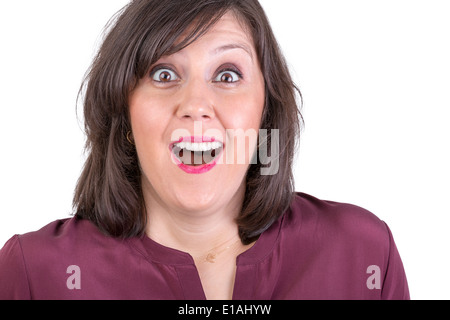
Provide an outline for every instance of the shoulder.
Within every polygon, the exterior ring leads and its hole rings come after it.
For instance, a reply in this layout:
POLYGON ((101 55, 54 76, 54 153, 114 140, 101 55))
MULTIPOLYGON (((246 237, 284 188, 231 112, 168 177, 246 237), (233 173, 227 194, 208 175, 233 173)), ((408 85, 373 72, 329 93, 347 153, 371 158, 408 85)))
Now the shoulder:
POLYGON ((122 239, 114 238, 104 234, 90 221, 74 217, 72 218, 57 220, 48 224, 39 230, 21 235, 17 236, 20 243, 24 259, 27 265, 33 265, 35 270, 49 266, 56 266, 60 264, 69 265, 75 261, 89 261, 98 257, 111 249, 119 249, 124 242, 122 239), (43 260, 47 263, 42 264, 43 260))
MULTIPOLYGON (((386 223, 369 211, 356 205, 325 200, 321 200, 303 193, 297 193, 289 209, 282 218, 280 229, 280 246, 283 250, 282 254, 287 262, 286 267, 291 273, 301 269, 301 274, 309 275, 300 279, 303 286, 307 282, 318 297, 332 297, 364 299, 409 299, 409 294, 407 282, 402 263, 391 233, 386 223)), ((313 293, 307 291, 306 295, 313 293)))
POLYGON ((310 224, 320 224, 327 227, 332 226, 337 229, 342 228, 346 231, 365 229, 363 231, 379 231, 386 232, 386 224, 374 214, 366 209, 354 204, 326 200, 322 200, 305 193, 296 193, 292 203, 288 212, 288 219, 298 223, 300 222, 310 224))
POLYGON ((36 231, 20 235, 16 235, 9 240, 0 251, 0 278, 9 279, 7 285, 0 288, 0 298, 11 299, 28 299, 52 298, 62 299, 67 292, 66 279, 72 266, 82 266, 92 268, 97 267, 105 259, 118 255, 123 254, 123 240, 109 237, 101 233, 95 225, 88 221, 75 218, 56 220, 36 231))
POLYGON ((344 242, 355 245, 355 241, 360 244, 376 246, 389 250, 389 230, 386 224, 374 214, 366 209, 353 204, 339 202, 319 199, 310 195, 303 193, 296 193, 290 208, 284 217, 283 228, 290 231, 295 235, 303 234, 304 235, 313 236, 316 240, 344 242))
POLYGON ((1 281, 0 292, 0 300, 15 299, 30 299, 30 292, 26 270, 19 238, 16 234, 15 236, 8 240, 0 251, 0 277, 1 281))
POLYGON ((72 233, 74 232, 68 230, 73 228, 74 222, 70 219, 65 219, 63 220, 58 220, 51 223, 38 230, 20 235, 16 234, 6 242, 1 251, 0 257, 2 262, 13 259, 17 260, 21 259, 24 263, 26 259, 36 255, 40 255, 45 254, 45 250, 52 251, 60 244, 63 239, 67 238, 62 235, 72 233), (29 252, 32 256, 25 255, 25 252, 29 252))
POLYGON ((101 239, 100 232, 90 222, 73 218, 54 221, 36 231, 14 236, 7 242, 1 250, 0 258, 2 261, 21 260, 25 270, 29 270, 31 265, 43 265, 43 261, 48 262, 45 264, 52 264, 65 255, 72 255, 77 251, 77 247, 83 246, 85 244, 91 242, 93 238, 101 239))
POLYGON ((77 248, 85 245, 94 241, 105 243, 106 238, 91 222, 74 217, 72 218, 57 220, 50 223, 36 231, 17 236, 20 242, 23 251, 27 259, 32 260, 36 258, 42 259, 43 257, 48 258, 55 253, 62 254, 60 253, 74 254, 77 248))

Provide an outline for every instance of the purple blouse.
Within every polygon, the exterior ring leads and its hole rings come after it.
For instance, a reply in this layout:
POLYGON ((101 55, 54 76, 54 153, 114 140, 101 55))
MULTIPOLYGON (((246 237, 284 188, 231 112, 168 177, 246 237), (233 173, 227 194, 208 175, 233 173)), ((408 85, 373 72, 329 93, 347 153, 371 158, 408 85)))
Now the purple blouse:
MULTIPOLYGON (((297 193, 294 202, 281 218, 263 233, 252 248, 238 256, 233 299, 409 299, 409 291, 402 263, 391 233, 386 224, 368 211, 353 205, 320 200, 303 193, 297 193)), ((163 246, 146 237, 128 239, 124 240, 105 236, 89 221, 72 218, 53 222, 38 231, 12 237, 0 251, 0 299, 187 299, 191 300, 206 299, 193 259, 189 254, 163 246)))

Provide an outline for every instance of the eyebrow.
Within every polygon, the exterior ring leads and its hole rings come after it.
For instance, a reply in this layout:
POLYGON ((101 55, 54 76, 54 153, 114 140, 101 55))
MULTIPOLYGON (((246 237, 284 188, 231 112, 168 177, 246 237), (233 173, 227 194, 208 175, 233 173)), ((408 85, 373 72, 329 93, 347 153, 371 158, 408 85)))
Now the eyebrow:
POLYGON ((253 61, 253 56, 252 51, 246 44, 238 43, 232 43, 230 44, 224 45, 217 48, 212 51, 213 54, 218 54, 224 51, 236 49, 241 49, 248 53, 248 54, 251 58, 253 61))

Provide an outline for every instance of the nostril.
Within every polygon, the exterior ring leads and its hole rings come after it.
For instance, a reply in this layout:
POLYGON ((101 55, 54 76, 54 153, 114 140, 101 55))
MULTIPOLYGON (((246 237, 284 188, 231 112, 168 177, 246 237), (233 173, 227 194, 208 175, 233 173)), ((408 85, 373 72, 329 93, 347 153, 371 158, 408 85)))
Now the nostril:
POLYGON ((179 119, 188 120, 192 120, 196 121, 201 120, 212 120, 215 116, 215 112, 212 104, 207 101, 203 101, 206 99, 199 100, 201 99, 191 99, 188 101, 183 101, 178 107, 176 114, 179 119))

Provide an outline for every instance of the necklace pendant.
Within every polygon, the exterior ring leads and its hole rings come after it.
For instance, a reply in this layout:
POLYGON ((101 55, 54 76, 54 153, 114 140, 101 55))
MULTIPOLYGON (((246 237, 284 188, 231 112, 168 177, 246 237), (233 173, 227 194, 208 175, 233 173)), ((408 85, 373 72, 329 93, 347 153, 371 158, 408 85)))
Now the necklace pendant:
POLYGON ((211 263, 215 263, 216 255, 217 254, 212 253, 208 253, 205 259, 205 261, 211 263))

